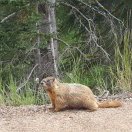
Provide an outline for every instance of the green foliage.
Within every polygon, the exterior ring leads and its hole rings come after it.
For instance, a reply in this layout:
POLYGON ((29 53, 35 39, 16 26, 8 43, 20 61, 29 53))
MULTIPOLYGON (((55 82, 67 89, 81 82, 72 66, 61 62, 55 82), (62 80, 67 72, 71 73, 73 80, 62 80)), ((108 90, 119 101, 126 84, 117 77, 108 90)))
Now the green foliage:
MULTIPOLYGON (((75 83, 79 83, 89 86, 93 91, 98 93, 99 94, 103 92, 103 90, 109 88, 108 79, 109 78, 107 74, 109 74, 108 71, 108 67, 106 66, 96 65, 98 64, 94 65, 90 65, 90 67, 85 68, 84 61, 83 63, 80 56, 79 58, 75 58, 71 60, 72 64, 69 61, 69 64, 70 68, 68 72, 65 72, 63 76, 63 80, 64 82, 75 83)), ((65 69, 64 66, 63 68, 65 69)))
POLYGON ((131 32, 127 32, 124 36, 124 42, 123 40, 124 45, 123 50, 118 47, 120 46, 116 45, 115 50, 115 65, 110 68, 110 71, 112 75, 112 79, 113 78, 115 83, 113 87, 113 92, 118 89, 121 89, 123 91, 131 91, 132 89, 132 53, 131 40, 130 42, 131 38, 131 32))
POLYGON ((93 81, 92 84, 92 85, 100 88, 100 91, 108 88, 107 83, 108 76, 106 75, 108 74, 107 67, 101 65, 97 66, 99 65, 96 65, 90 68, 90 72, 91 80, 93 81))
POLYGON ((2 79, 0 77, 0 104, 3 105, 4 103, 4 93, 2 87, 2 79))
POLYGON ((40 104, 44 104, 45 103, 45 99, 43 94, 38 94, 39 98, 37 98, 34 91, 31 87, 33 87, 31 83, 30 82, 25 85, 26 86, 22 88, 24 89, 17 90, 17 84, 15 80, 12 75, 11 73, 9 76, 9 83, 8 83, 4 85, 2 82, 2 80, 0 80, 0 105, 12 105, 16 106, 23 105, 36 104, 36 102, 40 104))
MULTIPOLYGON (((94 91, 98 91, 100 93, 105 89, 109 90, 110 92, 115 93, 121 90, 123 91, 127 90, 132 91, 132 56, 131 23, 132 19, 131 10, 132 1, 130 0, 126 1, 126 0, 117 1, 113 0, 105 1, 98 0, 99 4, 97 1, 89 0, 66 0, 64 1, 57 1, 56 8, 57 24, 58 28, 59 48, 59 70, 61 75, 64 82, 70 82, 81 83, 91 87, 94 91)), ((34 92, 35 86, 33 81, 36 74, 34 73, 28 83, 24 86, 20 92, 16 92, 19 84, 23 83, 26 79, 26 77, 34 63, 35 54, 34 50, 37 46, 36 43, 36 39, 38 35, 37 31, 36 23, 40 20, 42 16, 37 14, 36 10, 36 6, 37 0, 1 0, 0 2, 0 104, 12 105, 35 104, 40 104, 45 103, 44 94, 38 94, 37 98, 34 92), (12 14, 13 13, 15 14, 3 22, 1 22, 2 20, 12 14)), ((41 43, 39 48, 43 48, 47 46, 49 37, 53 35, 40 33, 41 39, 41 43)), ((45 1, 39 0, 43 3, 45 1)))
MULTIPOLYGON (((61 32, 64 32, 64 38, 61 34, 61 38, 68 44, 61 43, 61 52, 62 50, 60 65, 61 72, 63 72, 65 80, 69 82, 77 82, 85 84, 91 86, 93 89, 96 88, 101 92, 101 90, 106 89, 113 93, 115 93, 121 89, 126 90, 131 90, 131 77, 132 73, 131 68, 131 40, 126 39, 126 35, 124 32, 131 29, 131 24, 132 18, 130 5, 128 9, 128 4, 125 0, 117 1, 111 0, 107 2, 99 1, 101 3, 95 3, 97 2, 89 3, 92 1, 70 1, 68 0, 59 5, 59 9, 60 8, 64 7, 58 18, 61 25, 60 17, 65 19, 68 21, 62 21, 61 32), (81 40, 83 43, 78 42, 81 40), (64 11, 66 7, 66 13, 64 11), (74 31, 74 34, 70 34, 74 31), (75 37, 78 40, 74 40, 75 37), (119 84, 119 82, 125 84, 119 84), (72 36, 74 38, 71 40, 72 36), (113 76, 110 74, 113 73, 113 76)), ((131 35, 129 32, 129 39, 131 35)))

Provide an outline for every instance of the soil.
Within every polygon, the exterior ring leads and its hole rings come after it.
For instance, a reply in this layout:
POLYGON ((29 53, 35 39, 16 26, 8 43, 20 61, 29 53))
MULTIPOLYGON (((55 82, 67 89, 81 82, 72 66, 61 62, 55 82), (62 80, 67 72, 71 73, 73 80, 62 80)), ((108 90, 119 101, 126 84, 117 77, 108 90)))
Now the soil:
POLYGON ((68 110, 60 112, 56 112, 50 111, 45 112, 44 106, 21 106, 17 107, 5 106, 1 106, 0 109, 0 132, 62 132, 92 132, 132 132, 132 100, 123 101, 123 106, 118 108, 105 108, 103 109, 101 108, 94 112, 89 112, 86 110, 68 110))

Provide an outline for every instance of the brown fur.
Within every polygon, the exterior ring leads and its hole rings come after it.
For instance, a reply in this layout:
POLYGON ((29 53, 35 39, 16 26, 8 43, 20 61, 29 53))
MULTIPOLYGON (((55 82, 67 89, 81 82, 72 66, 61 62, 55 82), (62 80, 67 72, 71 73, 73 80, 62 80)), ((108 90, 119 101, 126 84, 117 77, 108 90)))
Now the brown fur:
POLYGON ((116 100, 110 100, 112 101, 108 101, 98 102, 99 109, 100 108, 112 108, 121 107, 122 106, 121 102, 120 102, 116 100))
POLYGON ((115 100, 111 101, 97 102, 97 101, 93 93, 90 88, 86 86, 81 84, 71 83, 61 83, 56 79, 53 77, 47 77, 41 81, 41 87, 43 87, 47 92, 51 100, 52 104, 53 107, 55 111, 60 111, 64 109, 74 108, 79 109, 86 109, 90 111, 94 111, 98 109, 98 107, 101 108, 112 108, 119 107, 121 106, 121 102, 115 100))

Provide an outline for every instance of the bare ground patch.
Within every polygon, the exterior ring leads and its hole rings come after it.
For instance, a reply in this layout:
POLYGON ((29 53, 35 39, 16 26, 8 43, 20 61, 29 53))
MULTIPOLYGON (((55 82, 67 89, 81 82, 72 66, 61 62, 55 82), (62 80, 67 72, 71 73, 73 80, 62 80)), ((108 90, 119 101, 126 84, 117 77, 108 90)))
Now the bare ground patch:
POLYGON ((0 107, 0 132, 62 132, 113 132, 131 132, 132 130, 132 101, 125 101, 123 106, 119 108, 112 108, 98 109, 98 111, 92 112, 88 112, 85 110, 69 110, 61 112, 53 113, 55 112, 47 112, 47 114, 44 110, 44 106, 24 106, 16 107, 6 106, 0 107))

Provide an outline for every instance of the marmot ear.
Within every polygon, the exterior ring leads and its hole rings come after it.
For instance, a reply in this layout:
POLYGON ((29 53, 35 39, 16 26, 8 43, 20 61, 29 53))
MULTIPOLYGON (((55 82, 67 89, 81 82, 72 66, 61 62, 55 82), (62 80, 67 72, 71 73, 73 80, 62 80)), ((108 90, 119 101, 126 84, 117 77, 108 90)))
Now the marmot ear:
POLYGON ((43 79, 47 77, 46 73, 43 73, 42 78, 43 79))

